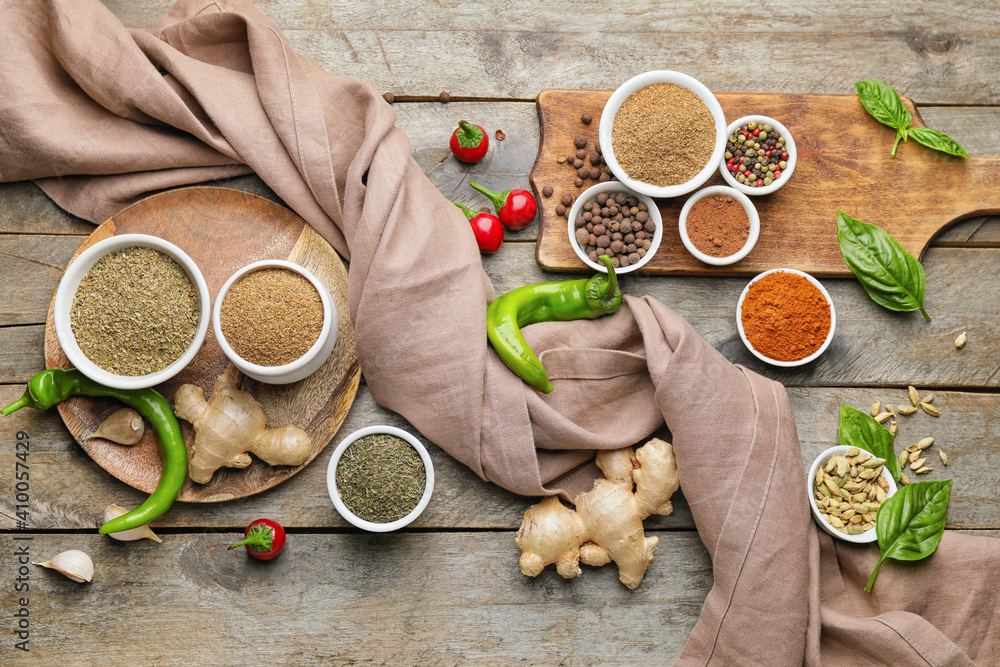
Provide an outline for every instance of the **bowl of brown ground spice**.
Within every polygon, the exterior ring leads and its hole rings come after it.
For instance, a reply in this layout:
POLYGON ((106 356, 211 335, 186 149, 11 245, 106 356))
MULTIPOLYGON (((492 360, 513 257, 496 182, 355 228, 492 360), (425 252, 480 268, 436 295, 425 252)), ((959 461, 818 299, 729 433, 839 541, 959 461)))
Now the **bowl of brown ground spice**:
POLYGON ((741 339, 752 354, 766 363, 781 367, 795 367, 809 363, 825 352, 834 337, 836 321, 835 309, 830 295, 820 282, 804 272, 788 268, 778 268, 759 274, 748 283, 739 298, 736 315, 738 329, 741 339))
POLYGON ((651 197, 668 198, 684 195, 703 185, 714 173, 725 151, 727 125, 721 106, 712 92, 703 84, 689 75, 667 70, 658 70, 640 74, 627 81, 612 93, 602 112, 599 129, 599 142, 604 160, 616 178, 632 190, 651 197))
POLYGON ((213 315, 213 328, 217 342, 229 360, 245 375, 267 384, 285 384, 301 380, 319 369, 330 355, 336 342, 339 322, 336 307, 326 286, 304 267, 284 260, 262 260, 245 266, 232 275, 222 287, 215 301, 213 315))
POLYGON ((181 248, 158 237, 144 234, 124 234, 106 238, 83 250, 67 267, 60 281, 53 303, 53 323, 59 344, 69 361, 86 376, 106 386, 122 389, 138 389, 152 387, 173 377, 189 364, 201 348, 207 333, 210 316, 210 298, 206 282, 196 263, 181 248))
POLYGON ((694 257, 703 263, 720 266, 736 263, 748 255, 758 240, 760 229, 759 216, 754 205, 746 195, 726 186, 712 186, 698 191, 686 201, 679 215, 679 231, 683 244, 694 257))

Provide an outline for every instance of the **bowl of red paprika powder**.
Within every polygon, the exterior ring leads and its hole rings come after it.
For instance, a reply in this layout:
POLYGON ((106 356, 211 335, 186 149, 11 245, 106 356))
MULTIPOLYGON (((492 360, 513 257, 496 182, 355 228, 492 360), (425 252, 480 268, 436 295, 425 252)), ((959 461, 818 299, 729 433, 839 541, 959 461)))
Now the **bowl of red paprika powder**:
POLYGON ((797 367, 813 361, 826 351, 834 336, 836 321, 835 309, 830 295, 820 282, 804 272, 788 268, 777 268, 760 274, 752 279, 744 289, 738 301, 736 317, 740 336, 749 351, 764 362, 778 367, 797 367))

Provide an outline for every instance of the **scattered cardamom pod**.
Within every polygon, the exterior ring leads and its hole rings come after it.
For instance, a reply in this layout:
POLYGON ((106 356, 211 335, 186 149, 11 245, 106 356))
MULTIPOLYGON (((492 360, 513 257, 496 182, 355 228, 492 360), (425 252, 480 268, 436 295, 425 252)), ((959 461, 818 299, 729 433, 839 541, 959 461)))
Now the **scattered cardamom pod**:
POLYGON ((909 453, 904 449, 899 456, 899 461, 900 467, 907 465, 908 461, 909 453))
POLYGON ((931 467, 923 466, 916 470, 916 474, 925 474, 933 470, 933 468, 931 467))
POLYGON ((894 437, 898 434, 898 423, 896 419, 892 419, 890 422, 890 425, 888 429, 889 433, 894 437))
POLYGON ((877 400, 872 403, 870 410, 871 416, 873 417, 877 415, 881 412, 881 401, 877 400))
POLYGON ((926 462, 926 457, 922 457, 910 463, 909 468, 915 471, 923 467, 926 462))
POLYGON ((908 477, 905 473, 901 473, 900 477, 900 481, 903 486, 908 485, 911 483, 908 477))
POLYGON ((877 416, 876 414, 875 419, 878 423, 883 424, 892 416, 889 412, 882 411, 877 416))
POLYGON ((912 463, 916 461, 921 457, 920 450, 916 450, 910 453, 908 458, 910 463, 912 463))
POLYGON ((955 340, 954 344, 957 349, 962 349, 967 341, 967 337, 966 332, 962 332, 955 340))
POLYGON ((911 385, 912 386, 908 386, 908 393, 910 400, 914 407, 918 406, 920 402, 920 396, 918 392, 915 387, 911 385))
POLYGON ((940 417, 940 411, 936 407, 929 403, 925 402, 921 402, 920 407, 928 414, 934 417, 940 417))
POLYGON ((939 450, 939 456, 943 464, 943 465, 947 466, 948 464, 948 457, 946 453, 942 450, 939 450))
POLYGON ((927 393, 921 400, 921 402, 929 404, 933 403, 935 397, 934 393, 927 393))
POLYGON ((905 404, 897 405, 897 412, 902 415, 907 416, 912 415, 918 409, 914 406, 905 404))

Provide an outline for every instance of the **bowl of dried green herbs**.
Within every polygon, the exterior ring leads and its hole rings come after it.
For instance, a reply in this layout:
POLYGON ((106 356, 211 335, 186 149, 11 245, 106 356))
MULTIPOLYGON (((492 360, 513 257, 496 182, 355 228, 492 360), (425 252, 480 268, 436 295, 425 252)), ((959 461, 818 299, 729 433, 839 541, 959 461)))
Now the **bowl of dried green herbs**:
POLYGON ((354 526, 372 532, 390 532, 410 524, 425 510, 431 498, 434 482, 433 466, 427 450, 419 440, 404 430, 386 425, 377 425, 360 429, 342 440, 333 452, 327 471, 328 492, 338 513, 354 526))
POLYGON ((53 306, 53 322, 58 341, 69 361, 86 376, 106 386, 122 389, 135 389, 151 387, 170 379, 188 365, 201 348, 206 336, 210 319, 210 297, 205 279, 195 262, 180 248, 158 237, 142 234, 123 234, 104 239, 83 250, 67 267, 57 289, 53 306))

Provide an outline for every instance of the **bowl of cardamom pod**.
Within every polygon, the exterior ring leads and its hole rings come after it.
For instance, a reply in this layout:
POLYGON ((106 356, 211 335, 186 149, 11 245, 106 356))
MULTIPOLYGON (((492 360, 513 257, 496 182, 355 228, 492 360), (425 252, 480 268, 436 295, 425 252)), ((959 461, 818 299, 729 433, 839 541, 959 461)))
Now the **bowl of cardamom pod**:
POLYGON ((897 486, 890 473, 885 468, 886 461, 861 448, 844 446, 835 446, 824 451, 813 462, 807 480, 807 487, 813 516, 822 529, 836 538, 853 543, 871 543, 877 541, 876 524, 878 510, 884 502, 896 492, 897 486))

